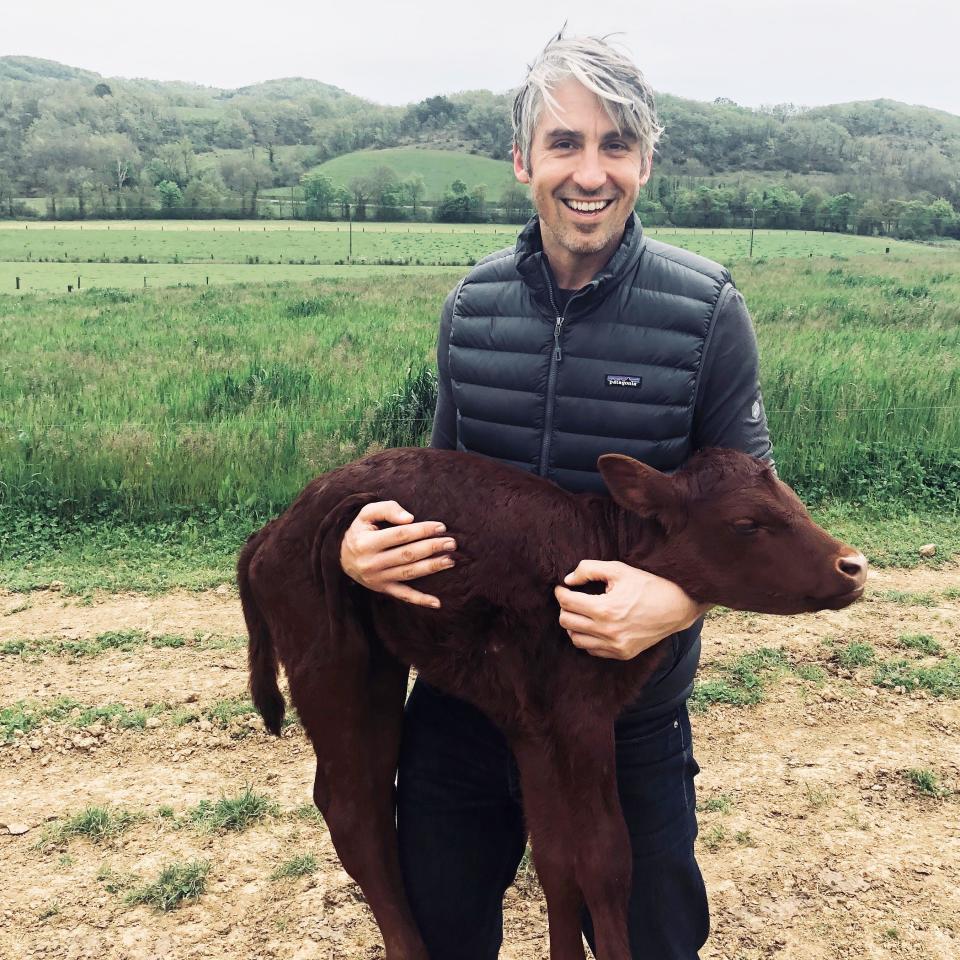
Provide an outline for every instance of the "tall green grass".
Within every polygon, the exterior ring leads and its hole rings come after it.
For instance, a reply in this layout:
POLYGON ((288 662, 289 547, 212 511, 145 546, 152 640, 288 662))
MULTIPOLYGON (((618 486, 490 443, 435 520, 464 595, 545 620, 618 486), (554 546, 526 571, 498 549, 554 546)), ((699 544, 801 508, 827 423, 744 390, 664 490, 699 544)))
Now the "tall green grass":
MULTIPOLYGON (((281 510, 308 479, 373 447, 425 441, 433 404, 433 366, 438 309, 453 280, 426 272, 392 279, 330 279, 309 284, 135 292, 100 290, 62 298, 0 298, 0 524, 15 516, 123 518, 161 522, 209 511, 262 517, 281 510)), ((864 258, 739 263, 734 273, 757 323, 763 388, 780 473, 811 501, 834 499, 907 505, 915 509, 956 509, 960 495, 960 270, 952 254, 924 253, 914 259, 864 258)))

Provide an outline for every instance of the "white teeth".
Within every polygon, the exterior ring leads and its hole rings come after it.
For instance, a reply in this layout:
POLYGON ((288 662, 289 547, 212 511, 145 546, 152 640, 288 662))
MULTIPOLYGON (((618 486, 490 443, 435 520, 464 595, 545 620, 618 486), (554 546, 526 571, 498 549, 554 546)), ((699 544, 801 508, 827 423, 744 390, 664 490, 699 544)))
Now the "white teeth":
POLYGON ((564 201, 572 208, 580 212, 594 212, 602 209, 607 206, 610 201, 606 200, 589 202, 573 200, 564 201))

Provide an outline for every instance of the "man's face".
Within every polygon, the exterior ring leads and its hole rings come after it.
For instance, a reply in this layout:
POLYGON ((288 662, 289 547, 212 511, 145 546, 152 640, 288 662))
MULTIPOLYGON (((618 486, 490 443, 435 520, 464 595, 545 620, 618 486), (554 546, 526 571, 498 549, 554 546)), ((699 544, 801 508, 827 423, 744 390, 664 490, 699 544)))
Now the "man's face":
POLYGON ((608 249, 611 256, 622 237, 625 222, 633 208, 641 187, 650 177, 650 163, 645 164, 639 145, 631 136, 620 133, 597 97, 571 77, 555 87, 552 92, 562 110, 558 117, 545 105, 535 129, 531 152, 531 172, 525 171, 522 157, 514 146, 515 175, 520 182, 530 184, 534 204, 539 215, 546 248, 555 244, 574 255, 592 255, 608 249))

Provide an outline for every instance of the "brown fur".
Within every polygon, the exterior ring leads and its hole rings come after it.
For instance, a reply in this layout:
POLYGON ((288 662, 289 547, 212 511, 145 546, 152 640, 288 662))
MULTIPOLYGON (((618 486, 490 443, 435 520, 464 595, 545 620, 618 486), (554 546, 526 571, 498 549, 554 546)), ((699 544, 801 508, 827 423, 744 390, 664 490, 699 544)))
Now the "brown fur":
POLYGON ((673 580, 699 601, 762 612, 791 613, 844 606, 858 597, 866 574, 858 554, 817 528, 793 493, 766 465, 733 451, 703 451, 671 478, 618 454, 602 457, 599 466, 613 498, 569 494, 551 483, 484 458, 446 451, 401 448, 372 455, 313 480, 284 514, 249 539, 238 564, 241 598, 248 628, 252 696, 269 729, 279 734, 284 709, 276 678, 277 660, 284 666, 294 704, 318 757, 314 794, 344 867, 362 887, 384 936, 388 960, 428 960, 403 892, 397 856, 392 793, 409 664, 429 682, 476 705, 506 734, 521 771, 525 813, 550 916, 551 957, 555 960, 584 960, 578 915, 585 900, 594 920, 599 960, 630 960, 625 919, 630 880, 629 841, 616 792, 613 723, 623 706, 634 701, 670 646, 663 643, 627 662, 597 658, 575 648, 560 625, 553 588, 582 559, 621 560, 673 580), (343 534, 364 503, 394 499, 419 518, 440 518, 457 542, 456 567, 416 581, 417 588, 441 598, 441 609, 421 608, 366 591, 343 575, 338 554, 343 534))

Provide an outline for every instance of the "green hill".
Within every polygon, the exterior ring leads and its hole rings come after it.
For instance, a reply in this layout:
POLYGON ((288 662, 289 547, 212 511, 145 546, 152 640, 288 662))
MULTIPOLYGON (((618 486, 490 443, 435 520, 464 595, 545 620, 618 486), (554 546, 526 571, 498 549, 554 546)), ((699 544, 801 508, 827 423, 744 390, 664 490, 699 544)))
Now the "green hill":
POLYGON ((401 180, 414 173, 421 173, 426 183, 425 200, 438 200, 452 182, 459 178, 472 188, 480 184, 486 184, 488 197, 497 199, 505 188, 515 182, 512 163, 459 152, 411 147, 399 147, 386 149, 356 151, 330 160, 313 169, 330 177, 337 186, 346 186, 352 177, 368 174, 381 165, 391 167, 401 180))

